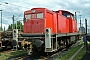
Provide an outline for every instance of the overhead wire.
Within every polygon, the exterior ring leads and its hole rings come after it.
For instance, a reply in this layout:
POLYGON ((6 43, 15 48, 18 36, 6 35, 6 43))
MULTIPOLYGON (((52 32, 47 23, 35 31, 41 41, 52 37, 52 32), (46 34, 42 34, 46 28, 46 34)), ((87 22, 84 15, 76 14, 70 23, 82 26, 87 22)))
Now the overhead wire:
MULTIPOLYGON (((18 5, 6 2, 4 2, 2 3, 9 4, 14 6, 16 7, 14 8, 19 7, 28 8, 26 7, 25 7, 18 5)), ((33 5, 33 6, 37 6, 35 4, 24 1, 20 1, 22 2, 33 5)), ((52 2, 56 3, 58 2, 53 0, 52 2)), ((54 6, 56 4, 51 5, 54 6)), ((6 6, 6 7, 8 6, 4 5, 2 6, 6 6)), ((1 0, 0 2, 2 2, 1 0)), ((11 13, 10 11, 9 13, 11 13)))
MULTIPOLYGON (((15 8, 18 7, 23 7, 21 6, 20 6, 13 4, 5 2, 2 3, 9 4, 15 6, 15 8)), ((6 5, 0 4, 1 5, 7 7, 5 8, 10 8, 6 5)), ((20 18, 19 17, 23 14, 20 14, 16 19, 16 20, 20 18)), ((7 13, 14 13, 10 11, 10 12, 7 13)), ((24 8, 26 8, 25 6, 24 8)), ((5 12, 7 12, 6 10, 5 12)), ((1 2, 1 1, 0 0, 0 2, 1 2)))
MULTIPOLYGON (((9 11, 11 12, 5 11, 3 12, 6 13, 11 13, 13 16, 13 12, 9 11)), ((23 14, 20 14, 17 19, 22 15, 23 14)), ((1 5, 7 7, 9 9, 11 8, 9 8, 5 5, 1 5)), ((1 16, 4 17, 6 16, 1 16)), ((10 18, 11 18, 11 17, 10 16, 10 18)))
POLYGON ((11 3, 5 2, 0 1, 1 2, 7 4, 8 4, 19 7, 26 8, 28 8, 23 6, 22 6, 11 3))
MULTIPOLYGON (((17 7, 28 8, 23 6, 22 6, 11 3, 5 2, 2 3, 9 4, 15 6, 15 8, 17 7)), ((60 2, 61 1, 54 0, 50 3, 54 3, 50 6, 54 6, 60 2), (55 5, 55 3, 56 3, 56 4, 55 5)), ((36 6, 36 4, 27 2, 25 1, 20 1, 26 3, 26 4, 30 4, 34 6, 36 6)), ((1 0, 0 2, 2 2, 1 0)), ((5 4, 4 6, 6 6, 5 4)), ((38 4, 39 4, 39 3, 38 2, 38 4)))

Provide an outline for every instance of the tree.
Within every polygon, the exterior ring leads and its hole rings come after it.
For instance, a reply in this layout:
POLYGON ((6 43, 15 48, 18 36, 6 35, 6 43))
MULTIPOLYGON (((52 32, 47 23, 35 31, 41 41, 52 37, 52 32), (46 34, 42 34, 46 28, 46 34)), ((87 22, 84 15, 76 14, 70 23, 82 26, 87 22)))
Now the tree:
POLYGON ((0 31, 3 31, 3 28, 0 27, 0 31))
MULTIPOLYGON (((23 29, 23 26, 21 22, 20 21, 16 21, 18 22, 14 24, 14 26, 15 30, 16 28, 20 31, 24 30, 23 29)), ((13 24, 12 24, 8 26, 8 31, 11 31, 13 28, 12 29, 13 25, 13 24)))
POLYGON ((11 31, 12 29, 12 24, 8 26, 8 31, 11 31))
POLYGON ((24 30, 23 29, 23 26, 21 22, 19 21, 18 20, 16 25, 15 24, 15 29, 16 28, 20 31, 24 30), (17 25, 17 28, 16 26, 17 25))

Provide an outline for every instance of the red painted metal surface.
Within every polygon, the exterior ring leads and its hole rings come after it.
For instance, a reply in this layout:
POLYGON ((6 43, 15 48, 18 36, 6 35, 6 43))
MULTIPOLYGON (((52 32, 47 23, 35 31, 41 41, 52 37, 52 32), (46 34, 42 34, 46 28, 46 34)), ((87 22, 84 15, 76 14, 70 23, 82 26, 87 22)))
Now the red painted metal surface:
POLYGON ((69 19, 67 17, 66 22, 66 30, 68 34, 69 32, 69 19))
POLYGON ((24 33, 43 33, 44 32, 45 24, 45 20, 43 19, 36 20, 34 19, 35 20, 30 20, 24 23, 24 33))
POLYGON ((32 28, 30 28, 28 33, 43 33, 44 32, 45 24, 45 20, 43 19, 36 20, 34 19, 35 20, 30 20, 29 24, 31 25, 28 25, 32 28))
POLYGON ((56 33, 57 31, 57 17, 56 13, 53 12, 49 10, 47 10, 46 13, 45 18, 46 16, 45 20, 46 18, 46 28, 51 28, 52 29, 52 33, 56 33))
POLYGON ((76 19, 75 21, 72 17, 72 14, 69 19, 69 29, 70 33, 78 32, 77 31, 77 26, 76 19))
POLYGON ((58 15, 58 30, 57 28, 58 33, 67 33, 67 29, 66 22, 66 18, 64 16, 60 15, 58 15))
POLYGON ((69 18, 69 32, 72 33, 73 31, 73 22, 72 18, 69 18))
POLYGON ((25 23, 24 22, 23 31, 25 34, 26 32, 25 23))
POLYGON ((34 8, 30 10, 24 12, 24 17, 26 18, 26 22, 24 22, 24 33, 45 33, 45 28, 51 28, 52 29, 52 33, 54 34, 59 33, 70 33, 77 32, 77 25, 75 19, 74 21, 72 17, 72 13, 69 13, 71 12, 61 10, 54 12, 45 8, 34 8), (68 18, 66 15, 66 14, 70 16, 68 18))
POLYGON ((57 33, 57 13, 54 13, 53 16, 53 32, 56 33, 57 33))
POLYGON ((58 33, 69 33, 69 19, 67 17, 63 16, 63 14, 62 10, 59 10, 57 13, 58 18, 57 23, 57 27, 58 25, 57 29, 58 33))
POLYGON ((77 32, 77 25, 76 20, 73 20, 73 33, 76 32, 77 32))

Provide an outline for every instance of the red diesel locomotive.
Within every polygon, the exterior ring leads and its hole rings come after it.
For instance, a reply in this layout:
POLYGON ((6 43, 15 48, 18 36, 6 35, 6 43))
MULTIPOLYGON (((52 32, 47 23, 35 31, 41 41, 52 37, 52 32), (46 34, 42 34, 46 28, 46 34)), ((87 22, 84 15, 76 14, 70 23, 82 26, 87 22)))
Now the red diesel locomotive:
POLYGON ((73 14, 67 11, 60 10, 58 11, 54 11, 56 12, 47 9, 45 8, 33 8, 33 9, 26 11, 25 10, 24 16, 26 19, 26 21, 24 23, 24 33, 45 33, 45 28, 51 28, 53 34, 60 33, 72 33, 77 32, 77 27, 76 20, 73 19, 73 14))
POLYGON ((29 47, 28 48, 28 53, 30 54, 34 52, 43 50, 45 52, 54 52, 58 50, 59 49, 64 48, 71 44, 77 40, 79 35, 80 35, 77 31, 77 23, 75 19, 74 18, 74 14, 71 13, 67 11, 61 10, 55 11, 49 10, 45 8, 33 8, 30 10, 28 10, 24 12, 24 27, 23 34, 21 34, 21 36, 27 38, 23 40, 29 42, 22 46, 25 48, 29 47))

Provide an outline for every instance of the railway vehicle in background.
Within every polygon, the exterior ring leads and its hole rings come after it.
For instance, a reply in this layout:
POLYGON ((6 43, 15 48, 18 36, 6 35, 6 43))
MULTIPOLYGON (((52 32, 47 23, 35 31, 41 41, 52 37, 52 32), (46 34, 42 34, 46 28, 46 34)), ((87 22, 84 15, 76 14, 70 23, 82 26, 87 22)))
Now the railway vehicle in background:
POLYGON ((83 33, 85 33, 85 27, 81 26, 80 28, 79 26, 79 31, 83 33))
MULTIPOLYGON (((75 19, 74 18, 74 14, 70 13, 72 12, 61 10, 55 11, 49 10, 45 8, 33 8, 30 10, 28 10, 24 12, 24 27, 22 35, 21 33, 21 38, 23 39, 21 43, 21 46, 27 50, 28 52, 28 54, 30 54, 34 53, 38 51, 50 52, 54 52, 59 50, 60 49, 67 47, 71 44, 76 42, 79 38, 79 35, 82 34, 78 32, 77 27, 77 23, 75 19)), ((19 42, 19 39, 18 40, 19 42)))
POLYGON ((12 40, 13 36, 12 33, 13 35, 12 31, 1 31, 0 34, 0 46, 1 50, 0 51, 5 50, 12 49, 13 48, 12 44, 12 40))

